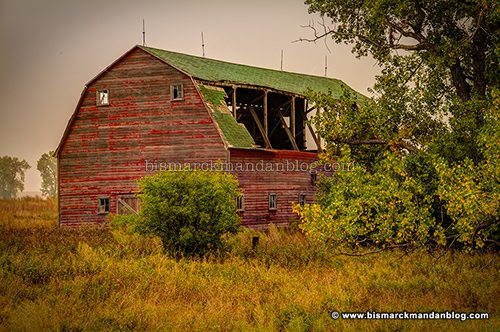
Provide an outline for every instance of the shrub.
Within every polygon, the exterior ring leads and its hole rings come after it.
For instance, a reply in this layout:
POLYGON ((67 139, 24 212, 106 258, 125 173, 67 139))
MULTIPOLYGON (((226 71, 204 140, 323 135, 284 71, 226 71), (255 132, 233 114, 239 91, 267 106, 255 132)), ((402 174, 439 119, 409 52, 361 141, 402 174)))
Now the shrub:
POLYGON ((227 233, 233 233, 237 231, 240 225, 234 202, 238 187, 238 183, 235 177, 229 173, 197 170, 176 171, 169 170, 145 177, 139 181, 141 192, 140 197, 142 202, 140 224, 140 229, 144 232, 159 236, 165 249, 173 255, 195 256, 201 256, 219 249, 222 244, 222 236, 227 233))

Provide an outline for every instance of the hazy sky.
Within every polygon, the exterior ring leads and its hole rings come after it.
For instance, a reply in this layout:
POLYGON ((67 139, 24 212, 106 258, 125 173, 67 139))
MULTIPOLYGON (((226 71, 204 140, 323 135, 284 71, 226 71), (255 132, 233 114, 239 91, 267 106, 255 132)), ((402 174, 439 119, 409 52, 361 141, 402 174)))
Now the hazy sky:
POLYGON ((0 156, 8 155, 27 160, 32 167, 26 173, 25 191, 39 191, 41 181, 35 164, 42 153, 56 148, 85 84, 113 61, 135 45, 142 43, 142 18, 146 21, 146 45, 194 55, 201 55, 201 31, 204 33, 206 57, 261 67, 280 69, 280 49, 284 50, 284 70, 324 76, 324 56, 328 55, 328 76, 341 79, 359 92, 367 94, 367 87, 371 86, 378 71, 374 61, 370 59, 357 59, 351 54, 349 46, 329 43, 331 54, 323 43, 291 43, 300 37, 311 37, 310 31, 300 27, 320 18, 309 14, 302 0, 185 0, 179 1, 92 0, 0 0, 0 74, 0 156))

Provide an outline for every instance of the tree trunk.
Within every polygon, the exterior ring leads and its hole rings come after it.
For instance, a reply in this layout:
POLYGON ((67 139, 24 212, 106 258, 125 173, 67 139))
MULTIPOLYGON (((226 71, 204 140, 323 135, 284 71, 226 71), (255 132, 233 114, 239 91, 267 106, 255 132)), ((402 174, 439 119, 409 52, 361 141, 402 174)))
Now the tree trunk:
POLYGON ((450 71, 451 69, 452 82, 455 88, 460 99, 464 102, 470 100, 470 91, 471 89, 469 84, 467 83, 465 75, 462 68, 460 64, 460 60, 457 59, 455 63, 451 66, 450 71))

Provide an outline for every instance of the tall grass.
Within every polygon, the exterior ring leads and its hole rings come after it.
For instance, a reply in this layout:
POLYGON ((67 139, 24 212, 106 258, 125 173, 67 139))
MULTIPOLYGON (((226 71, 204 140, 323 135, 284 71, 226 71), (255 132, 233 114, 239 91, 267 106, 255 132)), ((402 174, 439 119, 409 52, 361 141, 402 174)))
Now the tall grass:
POLYGON ((246 230, 227 240, 228 253, 204 259, 176 261, 163 254, 161 243, 157 238, 144 238, 118 230, 85 228, 71 230, 57 228, 55 204, 41 200, 0 201, 0 331, 37 331, 42 330, 67 331, 190 330, 311 331, 350 330, 355 331, 419 331, 423 330, 494 331, 500 329, 499 314, 500 285, 498 281, 500 262, 496 253, 470 255, 454 252, 447 253, 437 260, 435 255, 423 252, 405 255, 400 252, 386 252, 376 255, 355 258, 335 255, 326 247, 308 240, 298 233, 272 229, 267 234, 246 230), (485 321, 470 321, 332 320, 328 314, 332 311, 435 311, 488 312, 491 318, 485 321), (251 238, 259 235, 258 248, 252 249, 251 238))

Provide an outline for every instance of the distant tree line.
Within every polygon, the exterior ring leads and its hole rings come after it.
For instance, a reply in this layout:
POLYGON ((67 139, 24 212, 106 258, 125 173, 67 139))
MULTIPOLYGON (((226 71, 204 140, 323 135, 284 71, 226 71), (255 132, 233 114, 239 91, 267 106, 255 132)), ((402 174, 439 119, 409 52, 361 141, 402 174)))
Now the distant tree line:
MULTIPOLYGON (((24 190, 25 172, 32 167, 26 160, 20 160, 18 157, 4 156, 0 158, 0 198, 5 199, 9 199, 16 198, 24 190)), ((42 180, 41 188, 40 189, 43 197, 52 198, 57 195, 57 163, 52 151, 42 154, 37 163, 37 169, 40 173, 42 180)))

